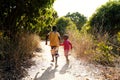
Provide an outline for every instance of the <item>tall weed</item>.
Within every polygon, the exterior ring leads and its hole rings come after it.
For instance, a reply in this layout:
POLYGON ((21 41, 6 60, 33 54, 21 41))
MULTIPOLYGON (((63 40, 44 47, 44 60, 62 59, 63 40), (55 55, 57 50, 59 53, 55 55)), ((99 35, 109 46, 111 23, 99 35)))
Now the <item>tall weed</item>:
POLYGON ((100 33, 96 33, 95 36, 92 35, 85 32, 76 32, 75 30, 73 34, 73 31, 69 31, 70 39, 72 42, 74 49, 75 53, 74 51, 74 55, 78 58, 84 59, 88 61, 100 63, 100 64, 105 65, 114 66, 114 63, 117 57, 115 53, 113 52, 114 46, 113 47, 110 43, 110 41, 114 42, 110 39, 114 39, 110 37, 112 36, 109 36, 109 34, 103 34, 101 35, 100 33))
POLYGON ((36 48, 38 48, 40 41, 39 35, 38 37, 36 34, 30 34, 22 33, 24 34, 20 34, 15 40, 16 41, 10 41, 10 39, 6 37, 1 38, 2 43, 1 41, 0 46, 1 44, 0 49, 0 53, 2 54, 1 59, 2 57, 0 65, 1 70, 0 72, 1 76, 1 80, 3 78, 5 80, 16 80, 20 79, 25 76, 27 75, 26 67, 27 68, 29 68, 34 62, 33 63, 31 59, 34 55, 33 54, 33 50, 34 52, 36 48))
POLYGON ((92 35, 84 33, 81 33, 77 31, 74 31, 74 34, 73 31, 70 31, 68 32, 70 36, 70 40, 72 41, 73 46, 75 53, 74 51, 75 54, 74 55, 78 58, 87 59, 85 60, 89 59, 88 60, 93 56, 94 51, 92 49, 94 46, 94 42, 92 36, 92 35))

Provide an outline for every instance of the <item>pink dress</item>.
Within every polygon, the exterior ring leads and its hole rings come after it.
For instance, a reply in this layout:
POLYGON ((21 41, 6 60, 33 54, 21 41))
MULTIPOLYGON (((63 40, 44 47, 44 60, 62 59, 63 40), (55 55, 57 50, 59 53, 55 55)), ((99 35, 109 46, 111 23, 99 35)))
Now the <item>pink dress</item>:
POLYGON ((72 49, 72 45, 70 41, 68 40, 64 40, 64 42, 60 45, 64 46, 64 55, 67 56, 68 56, 69 51, 72 49))

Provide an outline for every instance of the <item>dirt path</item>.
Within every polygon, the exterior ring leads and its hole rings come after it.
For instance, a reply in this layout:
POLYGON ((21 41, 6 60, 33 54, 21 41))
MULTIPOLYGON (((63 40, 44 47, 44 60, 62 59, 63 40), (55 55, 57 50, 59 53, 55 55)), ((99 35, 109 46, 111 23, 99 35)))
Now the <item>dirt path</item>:
POLYGON ((24 80, 104 80, 101 75, 101 71, 93 65, 92 64, 82 63, 81 61, 77 60, 71 56, 69 56, 70 60, 70 63, 68 64, 67 65, 63 54, 63 49, 61 46, 59 49, 59 56, 60 54, 58 61, 58 66, 56 69, 53 62, 52 64, 50 61, 51 59, 50 50, 50 46, 46 45, 45 46, 45 42, 41 42, 42 52, 43 53, 35 53, 37 56, 32 59, 35 61, 36 65, 31 67, 32 68, 28 69, 29 76, 23 79, 24 80))

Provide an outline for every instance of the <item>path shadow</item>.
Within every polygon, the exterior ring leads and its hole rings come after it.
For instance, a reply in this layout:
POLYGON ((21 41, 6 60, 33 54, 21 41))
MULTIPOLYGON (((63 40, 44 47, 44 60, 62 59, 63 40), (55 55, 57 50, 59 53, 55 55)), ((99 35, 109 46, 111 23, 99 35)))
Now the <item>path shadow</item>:
POLYGON ((62 68, 59 73, 62 74, 66 73, 69 66, 70 65, 66 63, 62 68))
POLYGON ((56 68, 52 69, 52 66, 51 66, 47 68, 43 74, 39 77, 33 80, 50 80, 54 78, 55 76, 56 68))
POLYGON ((39 72, 37 72, 33 80, 36 80, 37 76, 38 76, 39 72))

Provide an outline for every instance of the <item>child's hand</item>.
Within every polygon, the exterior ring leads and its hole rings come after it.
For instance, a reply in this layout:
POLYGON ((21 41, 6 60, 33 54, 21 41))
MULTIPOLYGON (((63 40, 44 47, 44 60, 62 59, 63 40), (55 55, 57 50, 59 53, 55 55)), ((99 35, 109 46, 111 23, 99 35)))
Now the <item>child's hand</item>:
POLYGON ((61 46, 63 46, 63 43, 58 44, 61 46))

